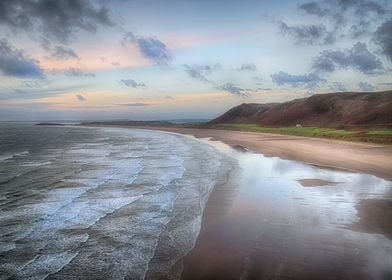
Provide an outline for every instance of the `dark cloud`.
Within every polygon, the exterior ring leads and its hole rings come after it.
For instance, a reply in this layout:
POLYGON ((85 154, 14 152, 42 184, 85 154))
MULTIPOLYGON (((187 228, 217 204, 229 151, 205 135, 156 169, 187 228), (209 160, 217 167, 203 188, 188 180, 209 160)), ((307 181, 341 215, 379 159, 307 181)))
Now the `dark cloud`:
POLYGON ((243 64, 238 68, 235 70, 240 71, 257 71, 257 69, 256 65, 252 63, 247 63, 249 64, 243 64))
POLYGON ((173 100, 174 98, 175 97, 171 96, 168 95, 164 98, 173 100))
POLYGON ((312 1, 313 2, 308 2, 303 4, 299 6, 299 8, 309 14, 315 15, 319 17, 322 17, 330 13, 330 10, 323 8, 319 5, 319 3, 312 1))
POLYGON ((171 55, 165 44, 161 41, 155 38, 149 37, 142 37, 137 39, 137 41, 138 47, 141 53, 147 58, 153 61, 160 63, 169 61, 171 59, 171 55))
POLYGON ((302 87, 304 87, 308 89, 311 89, 318 88, 320 84, 325 82, 326 81, 322 78, 316 73, 312 72, 308 74, 300 75, 292 75, 282 71, 279 72, 272 75, 271 74, 272 81, 276 84, 280 86, 302 87))
POLYGON ((151 106, 153 104, 143 103, 127 103, 123 104, 115 104, 121 106, 137 107, 151 106))
POLYGON ((366 16, 373 15, 380 16, 385 15, 388 9, 387 6, 387 1, 359 0, 330 0, 328 1, 313 1, 304 3, 299 6, 299 8, 309 14, 314 15, 320 17, 327 17, 335 21, 335 23, 341 23, 346 16, 347 20, 347 15, 366 16))
POLYGON ((53 57, 60 60, 79 59, 79 57, 74 50, 68 47, 60 46, 55 46, 52 51, 52 57, 53 57))
POLYGON ((379 26, 374 34, 375 41, 379 44, 382 50, 383 54, 387 56, 391 61, 392 59, 392 20, 390 20, 383 23, 383 24, 379 26))
POLYGON ((346 87, 343 83, 339 82, 334 82, 330 84, 329 87, 332 91, 338 92, 342 92, 347 91, 346 87))
POLYGON ((45 37, 41 37, 40 39, 41 47, 49 53, 50 53, 50 56, 56 59, 60 60, 79 59, 79 57, 75 51, 72 48, 64 46, 58 45, 53 46, 52 42, 46 38, 45 37))
POLYGON ((69 76, 70 77, 94 77, 95 75, 94 73, 84 72, 79 69, 73 68, 69 68, 65 71, 65 75, 69 76))
POLYGON ((282 34, 289 36, 293 39, 296 44, 322 44, 320 45, 328 44, 332 44, 335 40, 335 36, 334 38, 333 32, 328 31, 326 27, 322 24, 316 25, 300 25, 290 26, 285 23, 281 21, 277 24, 282 34))
POLYGON ((164 43, 158 39, 153 37, 149 37, 137 36, 130 32, 126 32, 123 37, 122 44, 125 45, 128 43, 136 44, 141 54, 148 59, 156 63, 160 64, 164 64, 171 60, 171 54, 164 43))
POLYGON ((341 10, 342 11, 349 11, 351 10, 355 15, 362 16, 366 16, 372 14, 379 16, 381 16, 385 14, 387 10, 386 4, 386 1, 360 0, 336 0, 338 5, 334 7, 337 8, 341 10))
POLYGON ((124 79, 120 80, 123 84, 129 87, 136 88, 141 87, 145 87, 147 86, 143 83, 137 83, 135 80, 131 79, 124 79))
POLYGON ((384 18, 390 13, 390 10, 388 1, 380 0, 372 1, 374 0, 330 0, 326 1, 312 1, 304 3, 299 6, 299 9, 310 15, 316 16, 320 19, 325 19, 332 26, 332 30, 336 36, 341 36, 346 37, 347 35, 356 38, 371 31, 373 25, 372 23, 384 18))
POLYGON ((320 55, 314 58, 312 68, 314 71, 323 72, 333 72, 338 69, 346 69, 351 68, 356 70, 365 74, 371 74, 379 72, 383 70, 383 66, 381 61, 373 54, 367 49, 367 44, 358 42, 351 49, 341 50, 327 50, 320 53, 320 55))
POLYGON ((0 39, 0 70, 4 75, 8 76, 12 76, 26 78, 43 78, 44 74, 37 61, 26 56, 23 51, 15 48, 11 45, 4 39, 0 39))
POLYGON ((29 31, 33 29, 41 31, 44 36, 61 42, 66 42, 76 33, 80 30, 91 32, 96 32, 98 25, 108 26, 112 26, 113 24, 109 16, 109 12, 105 6, 96 6, 92 1, 86 0, 82 1, 74 0, 2 0, 0 3, 0 25, 4 25, 14 29, 29 31))
POLYGON ((222 90, 241 97, 245 97, 248 95, 245 89, 241 88, 237 86, 232 83, 225 83, 225 84, 218 86, 217 89, 222 90))
POLYGON ((376 88, 375 86, 369 83, 361 81, 361 82, 358 83, 358 86, 361 91, 366 92, 374 91, 376 88))
POLYGON ((83 95, 79 94, 76 94, 75 96, 78 100, 79 101, 85 101, 86 99, 83 95))
POLYGON ((186 73, 192 78, 198 80, 202 82, 210 83, 211 81, 206 78, 205 75, 210 73, 221 68, 222 66, 221 64, 217 63, 218 64, 210 65, 189 65, 185 64, 181 66, 183 66, 186 73))

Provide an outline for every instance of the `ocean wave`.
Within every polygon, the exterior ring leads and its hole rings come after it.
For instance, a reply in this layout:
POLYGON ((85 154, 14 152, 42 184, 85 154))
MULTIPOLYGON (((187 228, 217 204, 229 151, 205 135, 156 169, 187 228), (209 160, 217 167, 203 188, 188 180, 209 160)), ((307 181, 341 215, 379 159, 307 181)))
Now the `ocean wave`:
POLYGON ((26 162, 20 165, 21 166, 32 167, 36 167, 48 165, 52 164, 52 162, 50 161, 46 161, 42 162, 26 162))
POLYGON ((41 174, 45 177, 39 186, 27 190, 33 194, 12 202, 14 206, 5 210, 0 208, 0 226, 7 225, 7 241, 0 247, 1 253, 7 255, 2 269, 12 276, 42 279, 49 275, 53 278, 63 279, 69 272, 77 278, 94 278, 94 271, 98 271, 105 279, 134 278, 142 278, 146 275, 169 270, 171 265, 190 250, 194 245, 201 226, 201 218, 209 195, 214 185, 222 157, 215 149, 203 143, 186 137, 170 134, 138 130, 118 129, 102 129, 98 131, 111 137, 101 137, 100 142, 86 142, 73 145, 61 151, 61 156, 48 154, 50 161, 43 158, 36 162, 32 159, 24 165, 51 163, 43 165, 33 173, 25 173, 23 183, 41 174), (26 253, 32 258, 17 262, 17 256, 26 253), (163 252, 170 252, 171 257, 158 264, 156 260, 169 257, 163 252), (17 272, 8 270, 7 267, 16 266, 17 272), (18 220, 18 226, 9 222, 18 220))
POLYGON ((30 153, 28 152, 30 151, 24 151, 20 152, 11 154, 1 154, 0 157, 0 161, 3 161, 15 158, 15 157, 24 156, 30 153))

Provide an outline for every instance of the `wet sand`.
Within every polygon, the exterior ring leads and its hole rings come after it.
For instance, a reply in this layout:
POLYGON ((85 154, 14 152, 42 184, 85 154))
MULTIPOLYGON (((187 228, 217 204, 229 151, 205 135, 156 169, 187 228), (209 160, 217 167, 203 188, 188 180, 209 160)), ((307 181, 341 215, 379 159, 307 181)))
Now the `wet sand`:
POLYGON ((226 183, 215 187, 208 202, 203 218, 202 228, 195 247, 183 260, 183 271, 181 279, 392 279, 392 183, 363 173, 372 174, 388 180, 392 178, 392 146, 337 141, 322 139, 232 131, 195 129, 165 129, 177 133, 189 134, 199 138, 209 138, 229 144, 236 153, 248 154, 252 157, 262 157, 259 166, 274 160, 273 168, 258 180, 244 183, 239 170, 232 172, 226 183), (251 150, 269 156, 276 156, 280 158, 270 158, 248 152, 251 150), (309 168, 313 171, 312 175, 303 175, 301 170, 309 168), (292 169, 298 176, 289 175, 292 169), (296 161, 287 161, 279 159, 284 158, 296 161), (304 164, 297 161, 304 161, 309 164, 304 164))
POLYGON ((356 207, 358 211, 360 219, 359 221, 351 226, 351 228, 361 231, 372 233, 384 234, 390 239, 392 240, 392 200, 380 199, 363 199, 356 207))
POLYGON ((209 199, 203 218, 202 228, 195 247, 183 260, 182 279, 347 279, 391 279, 392 273, 392 221, 391 216, 392 194, 392 186, 390 182, 369 175, 323 169, 293 161, 270 158, 257 154, 235 151, 239 154, 240 168, 232 172, 227 182, 216 186, 209 199), (312 188, 304 188, 300 182, 300 177, 310 177, 312 188))
POLYGON ((198 138, 204 138, 209 137, 213 140, 218 140, 233 146, 241 146, 246 148, 255 152, 259 152, 267 156, 277 156, 281 158, 301 161, 320 166, 341 169, 366 173, 375 175, 388 180, 392 180, 392 145, 387 145, 367 143, 348 142, 336 140, 295 136, 250 132, 209 129, 173 128, 165 127, 155 127, 157 128, 145 127, 148 129, 154 129, 192 135, 198 138))
POLYGON ((298 179, 300 180, 296 180, 304 187, 317 187, 322 186, 333 185, 337 184, 337 182, 333 182, 325 180, 317 179, 298 179))

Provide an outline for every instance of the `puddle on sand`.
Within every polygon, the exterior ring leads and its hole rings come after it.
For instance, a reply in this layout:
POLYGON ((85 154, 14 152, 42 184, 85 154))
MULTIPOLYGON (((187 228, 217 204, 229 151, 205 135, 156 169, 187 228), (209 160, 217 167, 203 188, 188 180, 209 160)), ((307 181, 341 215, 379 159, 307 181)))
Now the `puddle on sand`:
POLYGON ((297 181, 304 187, 316 187, 320 186, 335 185, 339 183, 337 182, 333 182, 325 180, 320 179, 308 178, 306 179, 298 179, 297 181))

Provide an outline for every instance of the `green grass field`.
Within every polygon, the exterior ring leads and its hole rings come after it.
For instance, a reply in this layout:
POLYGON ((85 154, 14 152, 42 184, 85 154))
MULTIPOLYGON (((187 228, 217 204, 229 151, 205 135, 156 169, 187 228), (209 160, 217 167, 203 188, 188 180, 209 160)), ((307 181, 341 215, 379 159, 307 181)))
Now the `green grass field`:
POLYGON ((335 129, 331 128, 309 127, 265 127, 255 124, 220 124, 218 125, 214 125, 213 128, 222 129, 227 129, 247 131, 291 135, 310 137, 314 137, 327 138, 350 141, 357 141, 379 143, 392 144, 392 129, 380 129, 374 130, 370 129, 362 130, 357 130, 335 129))

